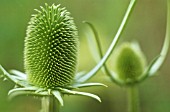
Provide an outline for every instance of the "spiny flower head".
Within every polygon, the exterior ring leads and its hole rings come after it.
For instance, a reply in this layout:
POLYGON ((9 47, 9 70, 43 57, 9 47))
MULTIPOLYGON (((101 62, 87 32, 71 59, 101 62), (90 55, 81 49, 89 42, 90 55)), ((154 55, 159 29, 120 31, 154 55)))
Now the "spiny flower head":
POLYGON ((40 6, 41 10, 36 10, 37 14, 32 15, 32 17, 29 23, 27 30, 25 41, 24 58, 25 63, 24 63, 27 76, 30 83, 35 85, 41 87, 51 88, 59 86, 65 86, 70 84, 73 79, 74 75, 76 71, 78 44, 78 36, 76 27, 72 17, 70 17, 70 13, 64 8, 60 8, 60 5, 55 6, 54 4, 51 6, 47 5, 47 3, 45 8, 41 7, 40 6))
POLYGON ((116 73, 118 78, 119 79, 125 83, 132 83, 136 81, 142 74, 144 72, 145 62, 145 58, 138 45, 133 43, 125 43, 121 45, 115 52, 115 60, 114 64, 116 73))

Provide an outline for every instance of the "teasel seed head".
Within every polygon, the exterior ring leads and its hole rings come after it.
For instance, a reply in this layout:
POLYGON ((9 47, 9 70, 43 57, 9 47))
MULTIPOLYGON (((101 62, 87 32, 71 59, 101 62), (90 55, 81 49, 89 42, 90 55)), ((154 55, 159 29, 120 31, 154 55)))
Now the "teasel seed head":
POLYGON ((65 86, 69 85, 72 81, 74 77, 74 75, 76 71, 77 57, 78 45, 78 36, 77 29, 74 22, 72 17, 70 17, 70 13, 64 8, 60 8, 60 5, 54 5, 54 4, 50 6, 47 4, 45 4, 45 8, 41 7, 40 6, 41 10, 36 10, 37 14, 32 15, 32 17, 27 28, 27 31, 25 40, 24 59, 24 63, 25 69, 29 83, 33 84, 39 87, 52 88, 59 86, 65 86))
POLYGON ((124 43, 115 51, 115 57, 114 61, 115 59, 114 65, 116 73, 118 76, 116 77, 124 83, 127 84, 131 84, 135 83, 140 76, 141 76, 144 71, 144 69, 146 62, 145 58, 141 50, 140 49, 139 45, 136 43, 126 43, 128 42, 124 43))

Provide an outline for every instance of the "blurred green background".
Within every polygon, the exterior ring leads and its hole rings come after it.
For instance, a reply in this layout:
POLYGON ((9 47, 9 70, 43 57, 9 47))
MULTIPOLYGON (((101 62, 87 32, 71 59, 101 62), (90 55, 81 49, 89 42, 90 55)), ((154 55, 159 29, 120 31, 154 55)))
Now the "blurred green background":
MULTIPOLYGON (((23 57, 24 39, 26 31, 27 24, 30 19, 31 15, 36 12, 32 9, 38 8, 46 2, 50 4, 53 3, 60 4, 68 9, 71 13, 74 18, 79 31, 80 41, 80 47, 79 64, 78 71, 84 70, 89 71, 96 64, 93 58, 90 54, 89 46, 87 40, 87 35, 92 35, 89 29, 86 25, 81 22, 85 20, 91 22, 95 25, 99 32, 100 38, 102 39, 103 51, 105 52, 114 36, 122 19, 122 18, 130 0, 0 0, 0 63, 4 68, 8 70, 12 69, 16 69, 24 72, 23 65, 23 57)), ((159 53, 164 39, 165 34, 166 20, 166 0, 138 0, 134 10, 122 35, 119 44, 124 41, 129 41, 138 40, 148 60, 149 61, 159 53)), ((119 87, 110 81, 108 77, 100 72, 89 81, 93 82, 102 82, 108 85, 108 88, 98 87, 83 89, 80 91, 87 91, 99 95, 102 100, 102 104, 92 99, 87 97, 77 96, 64 96, 65 106, 61 108, 61 112, 127 112, 126 89, 119 87)), ((169 71, 170 61, 170 52, 164 64, 159 72, 157 76, 148 79, 143 82, 140 86, 140 96, 141 112, 170 112, 170 91, 169 86, 170 78, 169 71)), ((13 99, 9 101, 7 97, 8 92, 14 85, 7 81, 2 82, 0 79, 0 112, 38 112, 41 107, 40 100, 39 98, 30 96, 20 96, 13 99)), ((108 63, 111 67, 112 63, 110 59, 108 63)))

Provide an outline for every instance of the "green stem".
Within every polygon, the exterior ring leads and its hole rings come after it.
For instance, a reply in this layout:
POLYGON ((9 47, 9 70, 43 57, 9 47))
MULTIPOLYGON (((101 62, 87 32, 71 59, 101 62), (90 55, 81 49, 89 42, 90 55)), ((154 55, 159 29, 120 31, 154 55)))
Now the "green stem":
POLYGON ((128 94, 128 112, 139 112, 139 96, 138 89, 137 85, 132 85, 134 86, 131 86, 127 88, 128 94))
POLYGON ((131 0, 131 1, 128 7, 124 17, 120 26, 111 44, 106 53, 99 63, 88 73, 84 76, 77 80, 80 82, 84 82, 88 80, 93 76, 94 76, 94 73, 95 75, 104 64, 107 60, 111 54, 113 50, 117 44, 121 34, 122 34, 124 28, 126 24, 130 14, 136 2, 136 0, 131 0))
POLYGON ((60 106, 59 102, 52 96, 44 96, 42 99, 42 107, 41 112, 59 112, 60 106))

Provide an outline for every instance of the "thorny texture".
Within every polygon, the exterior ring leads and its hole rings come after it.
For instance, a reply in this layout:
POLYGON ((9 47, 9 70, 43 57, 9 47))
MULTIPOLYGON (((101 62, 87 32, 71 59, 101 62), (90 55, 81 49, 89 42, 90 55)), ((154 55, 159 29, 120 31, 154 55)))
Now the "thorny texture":
POLYGON ((56 5, 48 6, 47 3, 45 8, 41 7, 41 10, 36 10, 37 14, 32 15, 32 17, 29 23, 27 30, 25 42, 24 56, 26 75, 27 73, 28 81, 32 84, 41 87, 49 88, 53 88, 57 86, 58 86, 62 87, 70 84, 74 77, 74 75, 76 71, 78 44, 78 37, 77 30, 72 17, 70 17, 70 13, 65 10, 65 8, 60 8, 60 6, 59 5, 55 6, 56 5))

